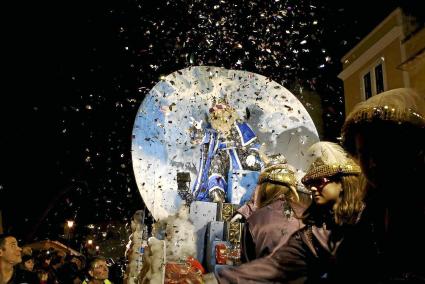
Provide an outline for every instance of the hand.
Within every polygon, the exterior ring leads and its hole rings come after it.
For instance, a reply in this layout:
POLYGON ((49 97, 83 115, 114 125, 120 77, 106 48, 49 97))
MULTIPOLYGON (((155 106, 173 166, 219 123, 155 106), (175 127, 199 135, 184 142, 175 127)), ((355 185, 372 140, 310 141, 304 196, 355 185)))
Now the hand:
POLYGON ((224 192, 218 189, 213 189, 213 190, 209 192, 209 197, 211 201, 211 202, 218 203, 224 203, 225 201, 225 197, 224 192))
POLYGON ((194 118, 192 117, 190 117, 190 122, 191 126, 188 130, 188 131, 190 138, 190 142, 195 145, 198 145, 202 143, 204 134, 203 131, 202 124, 202 120, 198 121, 194 120, 194 118))
POLYGON ((190 119, 190 124, 194 126, 193 127, 199 130, 203 129, 202 128, 202 126, 203 120, 197 121, 192 117, 188 118, 190 119))
POLYGON ((218 282, 214 274, 215 273, 207 273, 209 274, 204 274, 202 277, 204 281, 205 284, 218 284, 218 282))
POLYGON ((236 213, 235 216, 234 215, 230 221, 231 222, 235 222, 243 218, 243 215, 239 214, 241 213, 236 213))
POLYGON ((256 160, 255 156, 253 155, 249 155, 246 160, 246 163, 248 167, 250 167, 254 166, 257 161, 256 160))

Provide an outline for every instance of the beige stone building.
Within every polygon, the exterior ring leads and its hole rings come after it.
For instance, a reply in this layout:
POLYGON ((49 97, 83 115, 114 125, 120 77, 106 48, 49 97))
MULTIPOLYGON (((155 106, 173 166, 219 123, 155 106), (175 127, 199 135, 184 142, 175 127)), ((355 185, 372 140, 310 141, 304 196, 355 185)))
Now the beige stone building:
POLYGON ((355 104, 383 91, 403 87, 409 87, 417 89, 425 94, 425 27, 417 24, 414 18, 406 16, 399 7, 389 15, 351 50, 341 59, 343 66, 343 70, 338 76, 344 82, 345 110, 347 115, 350 112, 355 104))

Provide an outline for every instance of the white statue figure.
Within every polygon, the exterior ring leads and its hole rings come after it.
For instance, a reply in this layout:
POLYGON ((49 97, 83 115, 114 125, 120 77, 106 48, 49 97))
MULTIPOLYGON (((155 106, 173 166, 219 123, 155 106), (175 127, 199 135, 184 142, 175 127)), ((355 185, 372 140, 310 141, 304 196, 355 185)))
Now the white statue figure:
MULTIPOLYGON (((193 265, 197 253, 196 246, 196 236, 195 227, 189 219, 189 210, 187 206, 182 206, 177 214, 171 216, 154 224, 152 233, 153 237, 149 238, 147 252, 144 256, 145 261, 143 269, 139 276, 140 283, 151 283, 153 284, 160 283, 164 278, 170 280, 172 276, 181 275, 178 277, 184 277, 178 271, 184 271, 193 265)), ((180 283, 193 283, 191 282, 177 282, 180 283)), ((183 278, 179 280, 183 281, 183 278)))
POLYGON ((126 273, 126 284, 134 284, 138 283, 137 279, 140 272, 143 266, 143 259, 144 251, 147 246, 147 240, 148 236, 147 227, 144 222, 145 216, 144 210, 139 210, 135 212, 131 221, 131 227, 132 233, 129 242, 127 245, 126 257, 127 255, 129 262, 126 273))

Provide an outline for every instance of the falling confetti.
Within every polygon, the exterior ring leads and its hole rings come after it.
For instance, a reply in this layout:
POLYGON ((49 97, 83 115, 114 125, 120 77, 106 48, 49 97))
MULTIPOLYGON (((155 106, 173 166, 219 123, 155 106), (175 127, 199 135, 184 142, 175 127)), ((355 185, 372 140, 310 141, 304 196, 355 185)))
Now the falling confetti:
MULTIPOLYGON (((335 139, 344 117, 342 82, 335 76, 340 71, 339 60, 356 43, 395 7, 386 4, 369 12, 381 15, 372 17, 377 22, 363 29, 348 29, 355 21, 348 21, 349 4, 318 0, 300 1, 281 0, 267 1, 204 1, 200 0, 146 1, 137 0, 112 3, 78 4, 67 8, 72 33, 68 34, 65 28, 66 42, 61 57, 55 58, 54 64, 60 66, 54 76, 48 76, 46 81, 59 79, 61 85, 49 100, 38 96, 30 102, 28 133, 30 138, 25 140, 24 150, 19 159, 35 161, 33 178, 44 175, 44 179, 28 179, 26 184, 15 181, 16 187, 31 188, 30 197, 40 194, 46 203, 39 203, 40 208, 51 207, 43 221, 34 233, 38 238, 48 237, 55 238, 61 232, 65 218, 76 218, 78 229, 88 224, 123 222, 144 205, 137 188, 132 167, 131 154, 132 127, 139 107, 145 96, 159 80, 164 80, 166 75, 190 66, 210 65, 260 74, 284 86, 299 98, 310 113, 323 109, 319 116, 323 118, 324 138, 335 139), (40 126, 53 128, 53 134, 39 133, 40 126), (49 143, 41 151, 35 146, 44 144, 43 136, 49 143), (316 92, 321 95, 317 102, 311 99, 316 92), (65 204, 61 196, 69 198, 70 202, 65 204), (46 204, 52 200, 59 200, 54 204, 46 204), (41 119, 45 114, 49 119, 41 119)), ((167 127, 177 124, 170 119, 177 108, 170 104, 157 110, 168 115, 166 121, 157 121, 158 132, 146 138, 146 142, 159 143, 167 127)), ((36 216, 25 216, 20 219, 27 218, 29 223, 37 224, 36 216)), ((60 45, 46 46, 46 53, 51 53, 60 45)), ((300 136, 299 143, 310 143, 310 137, 300 136)), ((246 114, 247 120, 256 115, 249 110, 246 114)), ((6 191, 7 185, 2 183, 1 191, 6 191)), ((369 17, 359 14, 357 20, 369 17)), ((259 129, 265 129, 268 125, 259 125, 259 129)), ((258 102, 265 96, 258 94, 258 102)), ((282 123, 282 129, 289 126, 282 123)))

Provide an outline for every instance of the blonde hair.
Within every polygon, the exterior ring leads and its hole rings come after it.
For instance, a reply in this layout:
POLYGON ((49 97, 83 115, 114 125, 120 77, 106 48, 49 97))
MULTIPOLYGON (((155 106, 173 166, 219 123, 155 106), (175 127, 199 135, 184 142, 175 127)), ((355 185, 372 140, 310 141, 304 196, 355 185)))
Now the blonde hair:
POLYGON ((256 196, 255 205, 256 203, 257 208, 260 208, 268 205, 272 203, 276 200, 280 198, 284 198, 288 197, 293 198, 295 197, 290 193, 292 192, 290 188, 286 185, 273 183, 269 182, 265 182, 261 184, 260 184, 258 189, 258 193, 256 196))

